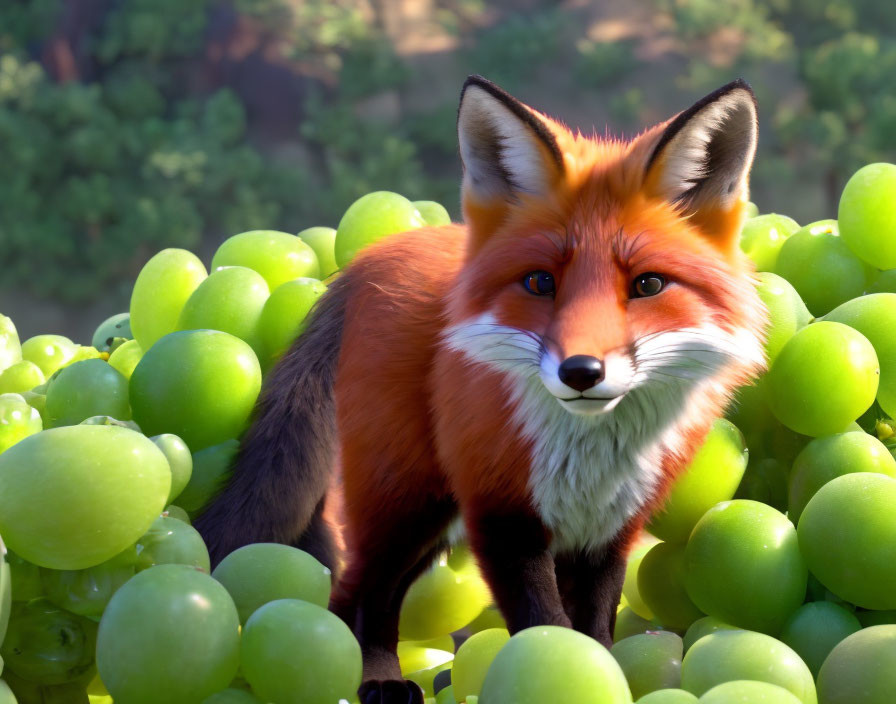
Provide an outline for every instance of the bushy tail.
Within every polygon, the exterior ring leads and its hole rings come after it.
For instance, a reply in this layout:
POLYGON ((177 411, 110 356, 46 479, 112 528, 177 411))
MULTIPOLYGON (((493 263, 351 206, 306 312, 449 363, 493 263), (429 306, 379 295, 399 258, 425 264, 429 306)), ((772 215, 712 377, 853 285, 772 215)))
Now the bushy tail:
POLYGON ((252 424, 242 440, 228 484, 194 522, 206 543, 213 567, 232 551, 244 545, 257 542, 279 542, 304 548, 333 570, 334 552, 332 535, 322 516, 324 499, 329 485, 336 446, 335 406, 333 388, 341 340, 348 288, 347 277, 339 276, 311 310, 309 325, 267 377, 254 411, 252 424))

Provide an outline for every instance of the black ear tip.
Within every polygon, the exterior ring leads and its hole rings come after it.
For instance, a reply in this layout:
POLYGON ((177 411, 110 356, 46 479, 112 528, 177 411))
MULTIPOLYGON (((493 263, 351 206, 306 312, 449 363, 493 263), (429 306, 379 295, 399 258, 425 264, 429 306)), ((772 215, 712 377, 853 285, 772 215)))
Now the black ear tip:
POLYGON ((756 96, 750 84, 744 78, 738 78, 726 85, 716 91, 717 94, 722 95, 737 90, 745 91, 750 96, 755 106, 757 102, 756 96))
POLYGON ((473 74, 468 76, 463 85, 460 96, 462 101, 465 92, 469 87, 474 86, 484 90, 492 96, 507 102, 518 102, 512 96, 495 83, 478 74, 473 74))

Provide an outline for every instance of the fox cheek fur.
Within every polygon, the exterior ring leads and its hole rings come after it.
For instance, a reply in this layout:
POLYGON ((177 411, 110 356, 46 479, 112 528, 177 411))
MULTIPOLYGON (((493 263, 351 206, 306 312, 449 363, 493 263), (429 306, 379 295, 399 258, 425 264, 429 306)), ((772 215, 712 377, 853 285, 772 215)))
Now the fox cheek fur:
POLYGON ((511 632, 542 623, 570 626, 610 645, 629 544, 696 450, 733 391, 763 369, 764 308, 754 289, 751 270, 737 243, 757 134, 754 95, 742 80, 724 86, 670 120, 627 142, 584 137, 519 102, 485 79, 473 76, 464 84, 458 116, 465 224, 432 227, 392 236, 366 249, 342 272, 313 309, 309 326, 269 376, 226 487, 196 521, 215 564, 240 545, 274 540, 306 549, 332 568, 338 566, 332 531, 324 510, 335 464, 341 465, 347 559, 329 605, 355 632, 365 658, 361 702, 423 702, 419 688, 402 680, 396 652, 399 607, 408 588, 445 545, 448 528, 459 518, 511 632))

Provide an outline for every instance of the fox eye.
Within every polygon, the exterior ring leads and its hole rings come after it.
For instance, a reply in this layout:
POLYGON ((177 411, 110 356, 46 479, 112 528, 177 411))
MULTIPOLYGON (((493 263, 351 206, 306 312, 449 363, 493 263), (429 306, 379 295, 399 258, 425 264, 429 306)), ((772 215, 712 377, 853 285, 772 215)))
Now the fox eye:
POLYGON ((663 276, 659 274, 650 272, 641 275, 634 279, 632 290, 632 298, 650 297, 659 294, 665 287, 667 282, 663 276))
POLYGON ((555 294, 555 283, 553 275, 546 271, 538 270, 529 273, 524 276, 522 282, 527 291, 535 295, 544 296, 555 294))

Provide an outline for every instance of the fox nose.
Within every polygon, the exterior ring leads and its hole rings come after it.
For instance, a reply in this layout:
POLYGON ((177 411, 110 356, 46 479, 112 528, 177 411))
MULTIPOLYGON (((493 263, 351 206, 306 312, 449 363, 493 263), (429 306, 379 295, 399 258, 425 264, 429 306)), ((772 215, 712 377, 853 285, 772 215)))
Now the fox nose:
POLYGON ((566 385, 581 392, 587 390, 603 380, 605 375, 603 362, 598 358, 587 355, 573 355, 564 360, 559 366, 558 373, 559 379, 566 385))

